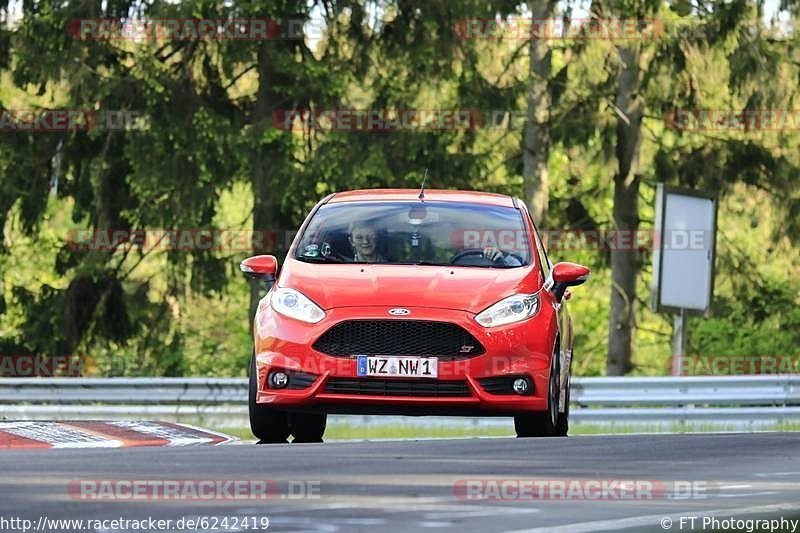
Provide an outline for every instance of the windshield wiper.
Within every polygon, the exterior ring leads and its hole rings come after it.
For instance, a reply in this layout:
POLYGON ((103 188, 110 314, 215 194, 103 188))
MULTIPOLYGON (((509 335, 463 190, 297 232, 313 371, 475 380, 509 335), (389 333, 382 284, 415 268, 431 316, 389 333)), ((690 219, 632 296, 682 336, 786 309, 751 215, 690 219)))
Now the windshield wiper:
POLYGON ((438 262, 427 260, 421 260, 417 261, 411 260, 405 261, 394 261, 384 264, 400 265, 404 265, 408 266, 412 265, 419 266, 435 266, 446 267, 451 265, 446 263, 438 262))
POLYGON ((318 256, 314 257, 304 256, 300 256, 295 259, 302 261, 310 263, 322 263, 341 264, 346 263, 332 256, 318 256))
POLYGON ((449 266, 449 265, 439 262, 432 261, 426 260, 419 260, 421 261, 416 261, 410 264, 428 266, 449 266))

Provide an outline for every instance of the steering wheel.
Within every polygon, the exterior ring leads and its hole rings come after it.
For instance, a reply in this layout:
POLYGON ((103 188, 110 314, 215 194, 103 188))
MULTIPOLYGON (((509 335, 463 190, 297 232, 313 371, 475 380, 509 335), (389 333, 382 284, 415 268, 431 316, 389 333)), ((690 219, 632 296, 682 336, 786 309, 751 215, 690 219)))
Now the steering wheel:
POLYGON ((475 248, 469 248, 460 251, 455 254, 450 260, 450 264, 456 264, 463 258, 475 255, 480 256, 493 263, 497 263, 495 261, 491 261, 484 256, 483 249, 475 248))
POLYGON ((514 252, 506 251, 502 251, 505 256, 509 256, 514 258, 518 260, 519 262, 519 266, 521 266, 525 264, 525 262, 522 257, 522 256, 514 252))
POLYGON ((519 261, 520 265, 525 264, 522 258, 517 253, 502 251, 503 256, 497 260, 493 261, 484 256, 484 250, 479 248, 469 248, 460 251, 453 256, 450 260, 450 264, 457 264, 458 261, 466 257, 474 255, 479 255, 488 261, 494 264, 504 264, 504 256, 511 256, 515 258, 519 261))

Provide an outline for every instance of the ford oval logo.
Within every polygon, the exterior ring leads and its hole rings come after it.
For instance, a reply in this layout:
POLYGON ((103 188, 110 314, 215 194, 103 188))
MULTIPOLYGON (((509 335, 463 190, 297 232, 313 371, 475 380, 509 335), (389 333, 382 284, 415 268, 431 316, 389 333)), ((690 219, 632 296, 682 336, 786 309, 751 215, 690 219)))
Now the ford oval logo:
POLYGON ((403 308, 393 308, 388 311, 389 315, 398 316, 404 316, 410 314, 411 312, 410 310, 403 308))

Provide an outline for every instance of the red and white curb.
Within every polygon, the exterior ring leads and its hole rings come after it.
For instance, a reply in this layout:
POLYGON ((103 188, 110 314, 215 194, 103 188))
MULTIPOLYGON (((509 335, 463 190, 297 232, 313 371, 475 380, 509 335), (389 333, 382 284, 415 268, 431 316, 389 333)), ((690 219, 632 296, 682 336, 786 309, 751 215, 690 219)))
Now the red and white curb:
POLYGON ((16 448, 31 449, 64 448, 121 448, 125 447, 162 446, 216 445, 231 442, 233 438, 223 434, 176 423, 153 421, 126 421, 0 421, 0 449, 16 448))

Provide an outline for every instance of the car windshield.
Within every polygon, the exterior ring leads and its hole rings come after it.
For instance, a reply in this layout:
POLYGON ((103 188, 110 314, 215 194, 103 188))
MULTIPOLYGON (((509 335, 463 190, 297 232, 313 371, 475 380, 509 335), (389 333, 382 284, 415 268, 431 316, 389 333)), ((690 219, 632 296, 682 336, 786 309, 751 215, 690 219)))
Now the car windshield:
POLYGON ((325 263, 373 263, 510 268, 528 265, 531 259, 529 236, 524 224, 521 212, 517 208, 475 204, 428 201, 395 201, 391 202, 370 201, 326 204, 317 211, 301 236, 293 257, 301 261, 325 263))

